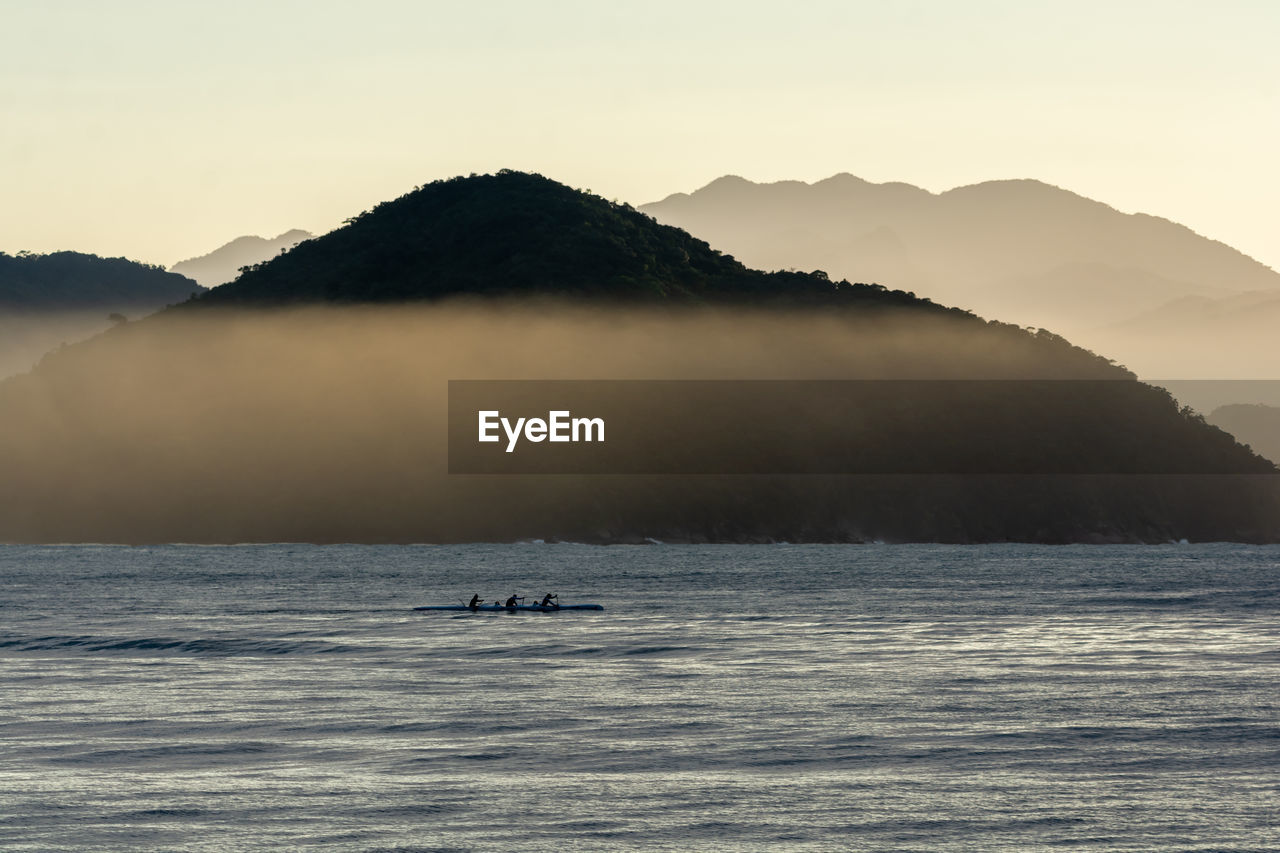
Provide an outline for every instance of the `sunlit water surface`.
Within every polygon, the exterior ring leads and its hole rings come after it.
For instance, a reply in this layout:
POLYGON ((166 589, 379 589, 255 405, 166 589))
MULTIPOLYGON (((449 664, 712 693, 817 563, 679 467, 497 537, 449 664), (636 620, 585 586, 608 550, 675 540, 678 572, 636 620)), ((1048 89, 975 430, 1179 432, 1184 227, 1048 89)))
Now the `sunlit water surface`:
POLYGON ((0 848, 8 850, 166 849, 504 850, 621 849, 720 850, 1273 850, 1280 847, 1280 549, 1224 545, 1143 547, 933 546, 589 546, 279 547, 0 547, 0 848), (603 603, 604 612, 493 614, 414 613, 412 606, 513 593, 603 603))

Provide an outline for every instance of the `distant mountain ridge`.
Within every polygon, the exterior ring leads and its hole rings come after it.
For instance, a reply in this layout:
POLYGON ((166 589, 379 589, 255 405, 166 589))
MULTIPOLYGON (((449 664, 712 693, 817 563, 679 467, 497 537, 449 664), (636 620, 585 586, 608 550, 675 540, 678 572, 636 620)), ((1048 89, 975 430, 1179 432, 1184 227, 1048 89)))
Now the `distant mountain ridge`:
POLYGON ((1181 297, 1152 310, 1097 330, 1091 337, 1110 345, 1108 350, 1130 365, 1146 358, 1158 362, 1162 375, 1189 378, 1237 378, 1270 379, 1280 378, 1280 345, 1275 330, 1280 327, 1280 292, 1273 290, 1243 292, 1217 298, 1195 295, 1181 297))
POLYGON ((205 255, 179 262, 170 267, 171 271, 190 277, 205 287, 214 287, 233 280, 238 276, 241 268, 258 264, 292 248, 302 242, 311 239, 314 235, 299 229, 293 229, 270 239, 257 236, 244 236, 237 238, 205 255))
POLYGON ((46 254, 21 253, 13 257, 0 251, 0 311, 56 311, 77 310, 150 311, 168 304, 182 301, 205 288, 188 278, 156 266, 119 258, 108 258, 72 251, 62 251, 46 254))
POLYGON ((874 184, 845 173, 809 185, 795 180, 760 185, 735 176, 720 178, 691 194, 679 193, 640 208, 663 222, 681 227, 755 267, 823 269, 832 275, 899 288, 1006 321, 1048 328, 1150 374, 1171 374, 1151 349, 1126 347, 1123 336, 1106 332, 1107 327, 1139 319, 1178 299, 1227 300, 1245 292, 1280 293, 1280 274, 1223 243, 1200 236, 1186 227, 1155 216, 1123 213, 1105 204, 1035 180, 992 181, 935 193, 904 183, 874 184))

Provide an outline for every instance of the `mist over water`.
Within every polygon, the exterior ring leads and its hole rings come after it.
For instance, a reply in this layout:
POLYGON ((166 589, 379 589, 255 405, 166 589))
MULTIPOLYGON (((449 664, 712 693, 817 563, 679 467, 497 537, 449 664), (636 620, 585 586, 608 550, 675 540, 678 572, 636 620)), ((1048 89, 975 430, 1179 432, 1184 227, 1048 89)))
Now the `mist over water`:
POLYGON ((192 850, 284 848, 372 850, 741 849, 1274 849, 1280 838, 1274 819, 1280 591, 1277 549, 1226 545, 1091 548, 1027 546, 544 546, 3 547, 0 556, 5 624, 0 630, 0 686, 6 697, 0 782, 0 847, 72 851, 122 845, 192 850), (414 605, 514 593, 602 603, 605 611, 546 614, 413 613, 414 605))
POLYGON ((881 311, 863 318, 818 311, 595 309, 543 302, 502 305, 315 308, 267 311, 177 311, 114 328, 93 341, 50 356, 37 372, 0 383, 0 470, 7 487, 0 495, 0 540, 145 542, 338 541, 473 541, 553 535, 558 519, 579 535, 643 524, 625 510, 578 528, 569 525, 609 493, 619 493, 635 484, 491 481, 445 479, 447 382, 451 379, 822 379, 826 378, 1047 379, 1121 376, 1101 358, 1009 327, 1001 331, 968 317, 903 315, 881 311))

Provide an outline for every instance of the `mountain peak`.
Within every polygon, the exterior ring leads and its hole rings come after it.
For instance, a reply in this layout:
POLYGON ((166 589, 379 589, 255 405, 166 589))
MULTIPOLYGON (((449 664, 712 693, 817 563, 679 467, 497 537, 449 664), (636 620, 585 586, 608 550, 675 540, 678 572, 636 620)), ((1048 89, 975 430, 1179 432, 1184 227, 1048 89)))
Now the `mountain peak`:
POLYGON ((702 188, 699 192, 732 189, 750 186, 756 186, 755 182, 750 181, 740 175, 730 174, 717 178, 702 188))
MULTIPOLYGON (((383 302, 425 300, 456 296, 551 296, 632 301, 814 300, 856 300, 944 309, 908 294, 832 282, 825 275, 752 271, 680 229, 661 224, 634 209, 564 185, 537 174, 506 171, 435 181, 350 219, 345 226, 245 271, 238 279, 196 300, 206 304, 276 304, 300 302, 383 302)), ((744 179, 728 178, 729 185, 744 179)))
MULTIPOLYGON (((1187 294, 1217 300, 1250 291, 1280 292, 1280 275, 1230 247, 1168 220, 1140 213, 1129 213, 1048 182, 1027 178, 984 181, 936 193, 901 183, 873 184, 842 173, 810 186, 789 184, 784 192, 770 189, 782 185, 757 185, 731 199, 694 194, 641 207, 664 223, 684 228, 749 264, 766 268, 821 268, 836 276, 856 281, 873 281, 1020 324, 1050 328, 1152 374, 1185 372, 1191 359, 1222 350, 1220 340, 1193 333, 1189 325, 1164 329, 1162 305, 1187 294), (1152 332, 1142 340, 1112 331, 1136 318, 1152 332), (1194 338, 1203 342, 1195 348, 1179 342, 1194 338)), ((1247 363, 1227 370, 1255 370, 1252 364, 1275 361, 1270 339, 1249 331, 1253 341, 1247 363)))
POLYGON ((844 188, 868 186, 871 182, 847 172, 841 172, 824 179, 814 182, 811 186, 820 187, 844 188))
POLYGON ((1081 203, 1100 209, 1111 209, 1108 205, 1055 185, 1035 179, 1019 178, 992 180, 956 187, 938 194, 940 198, 949 199, 981 200, 988 202, 998 202, 1025 203, 1037 200, 1047 200, 1059 203, 1081 203))
POLYGON ((186 275, 206 287, 214 287, 235 279, 241 268, 262 262, 292 248, 298 244, 314 237, 308 231, 292 229, 272 238, 265 238, 255 235, 240 236, 205 255, 185 260, 173 265, 171 271, 186 275))

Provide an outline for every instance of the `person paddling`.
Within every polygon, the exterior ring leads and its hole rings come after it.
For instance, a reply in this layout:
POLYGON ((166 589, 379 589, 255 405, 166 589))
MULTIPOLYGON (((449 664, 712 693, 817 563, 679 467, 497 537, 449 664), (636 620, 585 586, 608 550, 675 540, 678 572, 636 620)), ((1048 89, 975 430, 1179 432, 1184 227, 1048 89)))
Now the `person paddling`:
POLYGON ((472 610, 476 610, 481 603, 480 595, 475 594, 470 601, 467 606, 472 610))
POLYGON ((519 597, 514 594, 508 598, 505 604, 506 607, 514 607, 518 606, 518 601, 524 597, 519 597))
POLYGON ((550 593, 547 593, 544 598, 540 603, 540 606, 545 607, 559 608, 557 596, 550 593))

